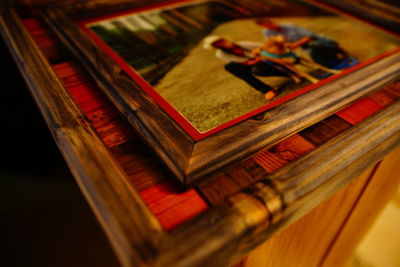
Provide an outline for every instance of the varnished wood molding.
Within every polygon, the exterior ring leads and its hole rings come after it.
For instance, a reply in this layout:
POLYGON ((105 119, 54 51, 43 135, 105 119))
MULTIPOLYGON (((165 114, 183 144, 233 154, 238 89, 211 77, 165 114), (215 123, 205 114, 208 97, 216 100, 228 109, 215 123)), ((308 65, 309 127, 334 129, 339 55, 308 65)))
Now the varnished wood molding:
POLYGON ((222 262, 238 260, 251 250, 271 236, 311 210, 365 170, 369 166, 377 162, 390 151, 400 144, 400 100, 395 104, 341 134, 305 156, 297 160, 252 186, 238 195, 228 198, 227 202, 208 211, 199 218, 179 228, 170 236, 171 240, 160 256, 159 266, 167 266, 171 264, 175 266, 201 266, 205 263, 209 266, 219 266, 222 262), (195 251, 194 247, 203 247, 195 251), (169 251, 172 246, 174 251, 169 251))
MULTIPOLYGON (((15 11, 6 5, 0 5, 0 29, 50 129, 76 179, 99 219, 113 245, 122 264, 126 266, 224 266, 239 259, 259 244, 309 211, 359 174, 369 166, 383 158, 387 153, 400 144, 400 100, 368 119, 345 131, 330 141, 288 165, 274 174, 266 177, 242 192, 229 198, 220 205, 211 208, 196 218, 169 232, 164 232, 155 218, 144 204, 140 196, 127 185, 127 177, 105 146, 77 105, 38 49, 31 37, 25 30, 15 11)), ((324 108, 310 106, 315 115, 311 121, 292 110, 276 109, 267 114, 279 117, 282 124, 276 124, 293 130, 293 117, 300 122, 300 128, 331 113, 338 108, 338 103, 323 102, 327 94, 344 98, 336 90, 339 83, 326 91, 322 91, 314 101, 322 101, 324 108)), ((399 63, 393 57, 387 59, 390 64, 385 66, 391 71, 390 79, 381 78, 377 83, 365 77, 362 81, 357 81, 361 91, 353 92, 351 86, 345 87, 349 103, 398 76, 398 69, 389 69, 399 63)), ((276 140, 283 137, 276 132, 267 141, 276 140)), ((381 70, 371 68, 368 76, 372 76, 381 70)), ((249 121, 249 125, 263 122, 249 121)), ((306 101, 299 98, 295 101, 306 101)))
POLYGON ((39 50, 29 34, 25 30, 16 12, 6 5, 0 5, 0 29, 21 72, 27 82, 31 92, 49 128, 67 163, 86 198, 97 216, 111 241, 117 254, 124 265, 129 266, 133 265, 138 266, 146 265, 154 259, 156 249, 161 241, 163 234, 162 229, 158 221, 145 205, 139 195, 131 189, 127 183, 126 175, 107 149, 104 144, 81 111, 39 50))
MULTIPOLYGON (((60 4, 61 0, 8 0, 9 3, 26 7, 42 7, 48 5, 55 5, 60 4)), ((62 4, 68 3, 68 6, 72 9, 76 9, 87 8, 98 5, 101 1, 105 1, 105 4, 110 4, 110 1, 99 0, 65 0, 61 2, 63 3, 62 4)), ((135 0, 114 0, 112 1, 114 5, 118 3, 121 4, 128 4, 126 3, 132 4, 135 0)), ((137 2, 141 2, 142 1, 138 0, 135 1, 137 2)))
POLYGON ((399 8, 393 4, 387 3, 384 1, 345 1, 325 0, 321 0, 324 2, 334 7, 336 7, 354 14, 360 17, 381 25, 385 26, 386 28, 398 33, 400 32, 400 25, 399 8))
POLYGON ((255 153, 273 145, 283 138, 293 134, 325 118, 369 93, 400 77, 400 53, 395 53, 378 61, 354 71, 266 112, 262 118, 246 120, 201 140, 194 140, 184 131, 123 71, 120 66, 101 49, 88 36, 78 25, 74 19, 76 13, 92 12, 94 8, 98 10, 105 9, 112 5, 111 1, 98 1, 97 5, 81 7, 81 9, 65 11, 70 5, 47 8, 43 10, 43 16, 49 26, 87 69, 102 90, 119 110, 129 121, 138 133, 179 180, 188 185, 194 185, 217 173, 224 168, 247 158, 255 153))

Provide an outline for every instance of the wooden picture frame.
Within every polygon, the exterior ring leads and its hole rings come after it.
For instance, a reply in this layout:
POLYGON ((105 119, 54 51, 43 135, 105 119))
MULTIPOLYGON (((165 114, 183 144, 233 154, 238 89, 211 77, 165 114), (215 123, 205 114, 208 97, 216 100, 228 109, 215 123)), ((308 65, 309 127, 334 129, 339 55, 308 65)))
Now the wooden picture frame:
POLYGON ((96 17, 123 10, 132 9, 160 2, 161 1, 128 1, 124 0, 112 1, 101 0, 97 1, 81 2, 75 4, 60 4, 42 9, 42 16, 60 38, 83 64, 102 90, 106 94, 135 129, 178 179, 186 185, 192 185, 201 181, 202 177, 209 177, 224 167, 244 159, 287 136, 293 134, 310 125, 322 119, 385 84, 399 78, 399 70, 400 54, 398 48, 366 61, 334 77, 325 79, 316 90, 306 90, 299 96, 255 116, 203 138, 195 138, 186 131, 173 119, 103 50, 97 45, 77 23, 90 17, 96 17))
POLYGON ((331 5, 336 6, 360 17, 367 20, 383 26, 388 29, 396 33, 400 33, 400 9, 395 3, 389 0, 377 1, 359 1, 355 0, 345 1, 323 0, 321 1, 331 5))
MULTIPOLYGON (((35 37, 44 35, 31 35, 15 9, 7 5, 0 5, 0 30, 37 104, 78 184, 104 229, 120 261, 123 266, 223 266, 235 263, 261 244, 300 218, 337 192, 342 196, 329 205, 329 214, 333 209, 342 211, 344 202, 352 211, 350 221, 347 213, 341 212, 343 220, 336 223, 340 230, 331 237, 335 240, 332 254, 323 250, 325 264, 338 255, 334 247, 345 247, 349 249, 346 230, 360 229, 360 220, 365 223, 371 216, 371 202, 375 208, 372 213, 377 212, 378 208, 390 194, 386 188, 395 188, 394 184, 398 179, 394 166, 398 166, 399 150, 375 166, 386 155, 400 145, 400 104, 398 96, 374 115, 364 118, 369 109, 348 113, 364 120, 338 135, 332 136, 316 149, 270 175, 265 174, 247 188, 224 199, 221 204, 210 207, 200 215, 170 231, 164 230, 149 206, 145 202, 138 189, 133 187, 129 176, 94 125, 72 94, 68 86, 57 74, 50 62, 51 54, 46 54, 48 46, 39 45, 35 37), (353 190, 337 191, 352 180, 354 189, 359 188, 349 197, 355 200, 348 203, 349 195, 353 190), (362 176, 362 184, 354 178, 369 168, 362 176), (337 243, 337 233, 341 234, 337 243), (347 223, 343 231, 343 222, 347 223)), ((333 212, 332 216, 324 219, 330 228, 329 218, 338 218, 337 213, 333 212)), ((133 154, 142 156, 139 147, 133 154)), ((287 249, 279 254, 287 257, 287 249)), ((353 230, 350 243, 355 242, 353 230)), ((310 236, 303 234, 304 239, 308 241, 310 236)), ((319 235, 314 235, 316 241, 320 241, 319 235)), ((310 259, 307 252, 303 258, 310 259)), ((327 209, 325 204, 318 209, 327 209)), ((311 216, 318 219, 314 211, 311 216)), ((170 209, 167 214, 174 216, 170 209)), ((303 252, 303 246, 297 251, 303 252)), ((322 128, 317 125, 314 129, 322 128)))

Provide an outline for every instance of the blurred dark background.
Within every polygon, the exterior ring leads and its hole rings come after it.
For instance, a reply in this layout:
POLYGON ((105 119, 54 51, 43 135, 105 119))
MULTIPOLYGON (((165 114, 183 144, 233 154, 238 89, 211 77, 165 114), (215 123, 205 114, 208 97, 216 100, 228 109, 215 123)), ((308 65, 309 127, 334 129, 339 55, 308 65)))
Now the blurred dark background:
POLYGON ((2 156, 0 162, 0 234, 2 257, 2 266, 119 266, 108 242, 96 219, 74 180, 60 153, 3 40, 0 38, 1 85, 0 89, 2 102, 0 106, 1 122, 1 148, 2 156))

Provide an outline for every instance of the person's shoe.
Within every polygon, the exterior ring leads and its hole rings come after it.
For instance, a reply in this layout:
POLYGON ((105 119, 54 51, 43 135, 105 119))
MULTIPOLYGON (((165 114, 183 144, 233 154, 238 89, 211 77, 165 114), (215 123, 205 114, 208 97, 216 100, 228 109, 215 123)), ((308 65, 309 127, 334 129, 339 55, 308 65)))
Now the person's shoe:
POLYGON ((326 71, 333 74, 338 74, 342 72, 341 70, 329 69, 326 71))
POLYGON ((264 94, 264 96, 266 100, 270 100, 276 96, 276 92, 273 90, 272 90, 268 91, 268 92, 264 94))
POLYGON ((314 84, 319 82, 320 80, 313 77, 308 77, 310 78, 307 78, 310 82, 314 83, 314 84))
POLYGON ((296 84, 298 84, 302 82, 302 79, 299 77, 295 75, 291 75, 293 76, 290 76, 296 84))

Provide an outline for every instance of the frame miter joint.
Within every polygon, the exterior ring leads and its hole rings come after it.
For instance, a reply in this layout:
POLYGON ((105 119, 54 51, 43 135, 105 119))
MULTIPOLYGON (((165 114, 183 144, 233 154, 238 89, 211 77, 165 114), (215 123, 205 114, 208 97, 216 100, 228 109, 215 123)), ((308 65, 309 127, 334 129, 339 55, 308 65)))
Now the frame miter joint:
POLYGON ((263 204, 267 209, 270 215, 269 219, 271 224, 276 224, 282 219, 283 215, 284 206, 285 206, 280 193, 276 190, 274 186, 270 180, 264 180, 256 183, 245 192, 255 198, 263 204))

